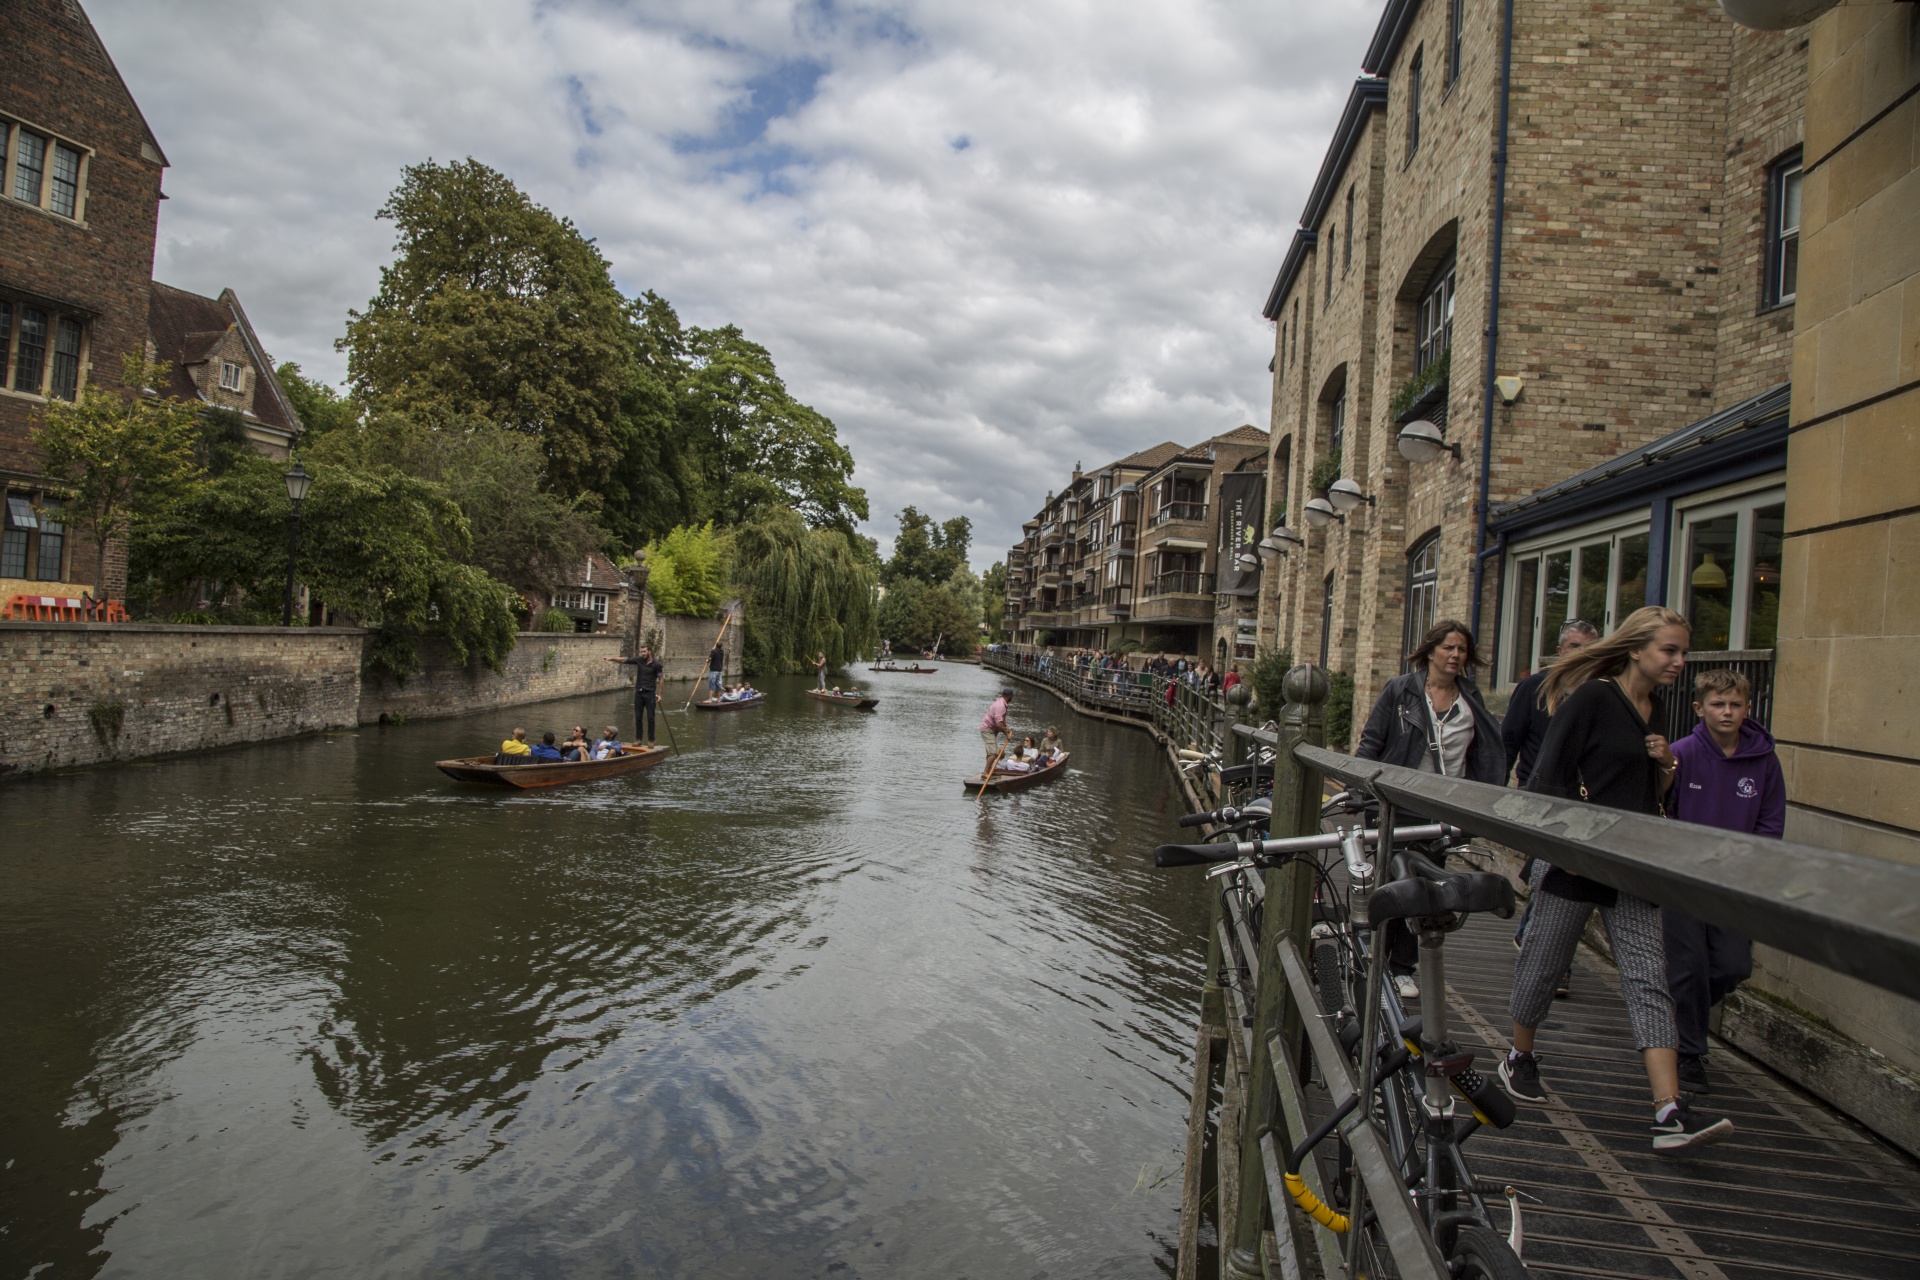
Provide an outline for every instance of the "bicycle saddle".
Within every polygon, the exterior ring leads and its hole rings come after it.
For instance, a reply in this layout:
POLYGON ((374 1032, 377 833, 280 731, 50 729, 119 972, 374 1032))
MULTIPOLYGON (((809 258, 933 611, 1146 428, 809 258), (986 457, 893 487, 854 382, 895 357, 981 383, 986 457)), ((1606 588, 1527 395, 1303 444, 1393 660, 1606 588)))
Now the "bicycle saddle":
POLYGON ((1489 911, 1506 918, 1513 915, 1515 892, 1506 878, 1493 872, 1448 870, 1415 853, 1407 854, 1408 875, 1374 890, 1368 902, 1369 922, 1376 925, 1395 919, 1420 918, 1489 911))

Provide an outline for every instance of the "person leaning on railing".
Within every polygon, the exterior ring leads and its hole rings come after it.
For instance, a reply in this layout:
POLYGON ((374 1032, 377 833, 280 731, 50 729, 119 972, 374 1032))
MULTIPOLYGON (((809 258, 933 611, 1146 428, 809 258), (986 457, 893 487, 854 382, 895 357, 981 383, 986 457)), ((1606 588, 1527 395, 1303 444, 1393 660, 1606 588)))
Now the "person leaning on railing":
MULTIPOLYGON (((1533 907, 1516 964, 1510 1001, 1514 1044, 1498 1070, 1504 1086, 1517 1098, 1534 1104, 1550 1100, 1534 1050, 1537 1030, 1551 1006, 1556 980, 1570 962, 1593 910, 1602 911, 1637 1047, 1641 1051, 1655 1106, 1652 1145, 1656 1152, 1678 1151, 1730 1136, 1730 1121, 1692 1112, 1678 1083, 1674 1002, 1668 990, 1661 919, 1655 903, 1542 863, 1535 867, 1533 907)), ((1617 630, 1557 662, 1544 681, 1544 700, 1552 718, 1527 789, 1636 813, 1659 815, 1676 763, 1666 739, 1651 730, 1654 688, 1671 686, 1684 668, 1691 632, 1685 617, 1669 609, 1651 606, 1634 611, 1617 630)))

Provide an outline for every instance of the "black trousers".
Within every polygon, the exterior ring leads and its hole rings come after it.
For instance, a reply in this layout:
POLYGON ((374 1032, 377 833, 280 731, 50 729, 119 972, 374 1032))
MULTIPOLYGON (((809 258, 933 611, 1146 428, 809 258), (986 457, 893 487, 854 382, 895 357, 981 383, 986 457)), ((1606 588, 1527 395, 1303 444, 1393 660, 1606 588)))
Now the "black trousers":
POLYGON ((1710 1010, 1752 974, 1751 943, 1745 938, 1670 908, 1661 908, 1666 960, 1666 978, 1675 1007, 1678 1053, 1700 1057, 1708 1052, 1708 1026, 1710 1010))
POLYGON ((635 736, 649 742, 654 741, 656 730, 656 708, 658 701, 658 694, 652 691, 636 692, 634 704, 636 728, 635 736))

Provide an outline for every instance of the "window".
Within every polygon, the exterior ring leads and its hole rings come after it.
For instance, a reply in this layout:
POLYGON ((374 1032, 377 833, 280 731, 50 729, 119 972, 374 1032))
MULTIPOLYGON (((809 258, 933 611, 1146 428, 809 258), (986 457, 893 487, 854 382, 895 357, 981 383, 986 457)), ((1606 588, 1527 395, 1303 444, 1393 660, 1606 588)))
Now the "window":
POLYGON ((219 385, 221 389, 236 392, 242 391, 243 371, 241 365, 228 361, 222 361, 219 385))
POLYGON ((1328 666, 1334 607, 1334 574, 1330 571, 1324 580, 1323 602, 1319 656, 1319 665, 1324 668, 1328 666))
POLYGON ((64 527, 57 517, 59 513, 57 507, 41 511, 36 562, 36 578, 45 581, 58 581, 62 579, 64 536, 64 527))
POLYGON ((7 378, 12 336, 14 308, 10 300, 0 299, 0 388, 9 385, 7 378))
POLYGON ((1450 259, 1435 274, 1419 300, 1416 315, 1416 373, 1422 372, 1443 357, 1450 348, 1454 309, 1455 263, 1450 259))
POLYGON ((1532 548, 1508 560, 1509 595, 1504 611, 1502 680, 1516 681, 1550 661, 1557 647, 1560 625, 1573 617, 1590 622, 1604 634, 1620 623, 1629 613, 1647 603, 1650 538, 1645 524, 1582 534, 1559 544, 1532 548))
POLYGON ((1784 513, 1782 490, 1770 489, 1684 512, 1675 545, 1682 551, 1673 594, 1694 628, 1692 647, 1700 652, 1773 648, 1777 638, 1781 586, 1784 513))
POLYGON ((1342 267, 1343 273, 1351 267, 1354 232, 1355 188, 1350 185, 1345 202, 1343 257, 1342 267))
POLYGON ((592 598, 592 607, 600 624, 604 625, 608 622, 609 610, 609 596, 601 593, 595 593, 592 598))
POLYGON ((1409 160, 1417 153, 1420 143, 1422 83, 1423 77, 1423 49, 1416 49, 1410 65, 1406 155, 1409 160))
POLYGON ((1766 279, 1764 297, 1766 306, 1773 307, 1794 302, 1797 290, 1797 270, 1801 214, 1802 160, 1798 152, 1773 165, 1769 175, 1766 279))
POLYGON ((18 133, 14 159, 14 184, 13 195, 15 199, 36 205, 40 204, 40 195, 45 166, 46 140, 23 130, 18 133))
POLYGON ((1420 540, 1408 553, 1406 602, 1402 653, 1410 653, 1438 619, 1438 566, 1439 534, 1436 530, 1420 540))
POLYGON ((81 154, 78 150, 63 143, 55 143, 53 149, 54 153, 49 205, 53 212, 69 218, 77 217, 79 201, 81 154))
POLYGON ((11 157, 13 161, 11 186, 4 188, 15 200, 45 208, 63 217, 78 219, 83 212, 86 163, 85 149, 0 121, 0 177, 6 173, 7 139, 10 132, 13 138, 11 157))
POLYGON ((1450 0, 1448 23, 1448 52, 1446 82, 1449 88, 1456 82, 1460 74, 1463 54, 1464 0, 1450 0))
POLYGON ((57 581, 62 579, 65 538, 57 507, 36 507, 32 495, 10 491, 6 496, 4 530, 0 532, 0 577, 57 581))
POLYGON ((1336 399, 1332 401, 1329 407, 1329 450, 1328 457, 1337 460, 1343 458, 1344 430, 1347 406, 1347 392, 1344 384, 1336 399))
POLYGON ((14 363, 14 379, 12 385, 15 390, 37 394, 42 390, 48 327, 46 313, 34 308, 22 307, 14 363))
POLYGON ((1289 357, 1290 364, 1297 358, 1298 348, 1298 340, 1300 325, 1300 301, 1296 299, 1293 310, 1293 315, 1291 341, 1291 346, 1289 357))
POLYGON ((81 357, 81 326, 70 318, 62 317, 57 320, 55 335, 51 390, 52 396, 71 401, 77 398, 81 357))
POLYGON ((1323 303, 1330 304, 1334 277, 1335 247, 1332 242, 1337 233, 1329 227, 1329 239, 1326 264, 1324 294, 1323 303))

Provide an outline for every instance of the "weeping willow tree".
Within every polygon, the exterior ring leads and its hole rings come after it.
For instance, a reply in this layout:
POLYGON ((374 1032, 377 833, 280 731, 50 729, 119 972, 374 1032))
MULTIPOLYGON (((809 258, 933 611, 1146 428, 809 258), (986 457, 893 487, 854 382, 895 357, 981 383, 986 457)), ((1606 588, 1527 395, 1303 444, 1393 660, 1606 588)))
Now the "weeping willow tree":
POLYGON ((744 663, 749 674, 786 674, 812 671, 813 654, 823 650, 831 664, 846 663, 874 645, 877 568, 844 533, 833 529, 809 529, 800 514, 788 508, 772 507, 732 531, 735 579, 745 605, 744 663))

